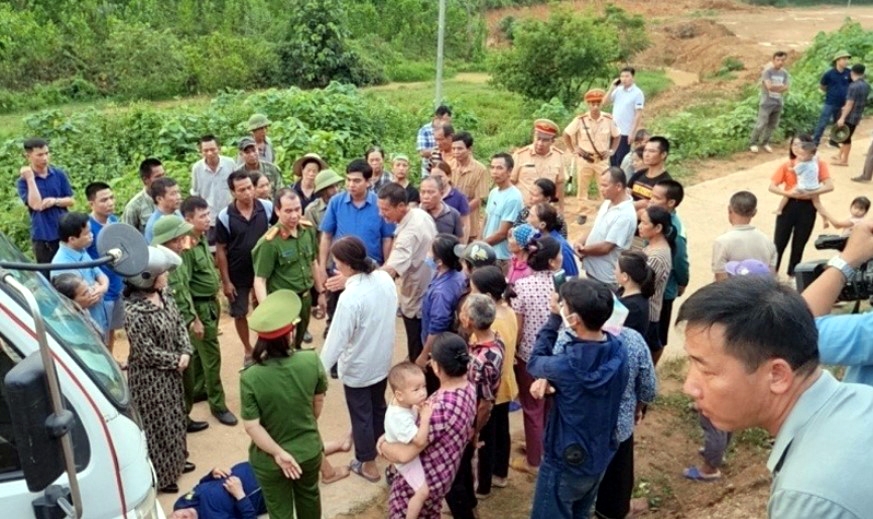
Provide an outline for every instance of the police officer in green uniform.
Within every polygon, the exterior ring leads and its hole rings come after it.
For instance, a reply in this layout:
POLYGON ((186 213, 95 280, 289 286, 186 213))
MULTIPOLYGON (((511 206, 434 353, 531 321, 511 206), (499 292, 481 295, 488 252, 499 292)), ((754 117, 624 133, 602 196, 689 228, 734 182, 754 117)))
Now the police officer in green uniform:
POLYGON ((308 328, 312 307, 311 287, 316 286, 320 292, 318 306, 324 309, 323 281, 316 279, 321 273, 316 264, 318 249, 315 230, 311 223, 302 218, 301 203, 297 194, 290 188, 282 188, 277 192, 274 207, 279 222, 269 229, 252 250, 253 263, 255 275, 254 292, 259 303, 264 301, 269 294, 281 289, 289 289, 300 297, 302 304, 299 327, 300 333, 295 336, 294 347, 300 349, 304 333, 308 328))
POLYGON ((292 337, 299 323, 302 304, 300 297, 292 290, 278 289, 266 296, 248 318, 250 329, 259 335, 253 350, 254 364, 242 370, 240 384, 242 417, 245 429, 252 440, 249 450, 249 460, 262 491, 270 519, 294 519, 315 519, 321 518, 321 503, 318 483, 323 446, 316 423, 322 409, 328 381, 318 356, 314 351, 292 349, 292 337))
MULTIPOLYGON (((151 245, 156 246, 161 245, 171 250, 182 257, 187 240, 193 226, 176 214, 161 216, 154 225, 154 234, 151 245)), ((191 325, 195 318, 194 309, 189 287, 190 281, 190 274, 187 268, 178 268, 170 271, 168 279, 173 298, 186 326, 190 330, 191 325)), ((202 373, 201 371, 200 385, 189 389, 186 382, 186 389, 184 397, 186 414, 190 415, 194 400, 201 397, 205 400, 205 389, 202 382, 202 373)), ((188 417, 187 432, 194 433, 208 428, 209 424, 204 421, 195 421, 188 417)), ((193 372, 195 365, 191 363, 185 373, 185 378, 193 376, 187 372, 193 372)))
POLYGON ((186 221, 191 224, 192 247, 183 254, 184 265, 189 274, 189 288, 195 316, 189 330, 195 354, 190 363, 195 367, 187 378, 186 387, 196 388, 201 374, 211 412, 222 424, 232 426, 238 423, 237 419, 227 408, 220 376, 221 355, 218 337, 218 323, 220 311, 217 295, 220 289, 220 278, 208 246, 206 235, 211 224, 211 217, 208 204, 201 196, 190 196, 182 203, 181 211, 186 221))

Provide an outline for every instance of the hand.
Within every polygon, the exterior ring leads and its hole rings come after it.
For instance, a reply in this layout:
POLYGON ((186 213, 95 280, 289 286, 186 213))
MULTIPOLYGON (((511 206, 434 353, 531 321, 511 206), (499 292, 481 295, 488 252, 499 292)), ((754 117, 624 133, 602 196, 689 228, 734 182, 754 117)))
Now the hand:
POLYGON ((547 379, 537 379, 531 384, 530 393, 534 398, 538 400, 542 400, 545 396, 556 393, 554 387, 550 385, 547 379))
POLYGON ((223 283, 223 292, 226 297, 230 303, 234 302, 237 296, 237 292, 233 284, 230 281, 223 283))
POLYGON ((89 288, 87 297, 84 302, 85 303, 84 308, 90 308, 99 303, 102 298, 102 294, 98 291, 93 288, 89 288))
POLYGON ((274 460, 281 469, 286 478, 291 479, 299 479, 302 474, 302 470, 292 455, 284 451, 282 451, 274 456, 274 460))
POLYGON ((34 173, 31 167, 29 166, 25 166, 21 168, 20 169, 20 177, 26 181, 27 181, 34 178, 34 173))
POLYGON ((223 486, 228 493, 232 495, 235 499, 239 500, 245 497, 245 493, 243 489, 242 484, 239 478, 235 476, 230 476, 224 481, 223 486))
POLYGON ((44 210, 53 207, 57 205, 57 199, 52 197, 46 197, 48 198, 43 198, 41 204, 41 209, 44 210))
POLYGON ((327 308, 326 296, 326 292, 322 292, 318 294, 317 301, 317 308, 321 310, 322 313, 325 313, 327 308))
POLYGON ((179 372, 183 372, 188 366, 190 361, 190 355, 186 354, 182 354, 179 359, 177 369, 179 372))
POLYGON ((420 423, 429 423, 433 412, 433 409, 429 402, 425 401, 420 405, 419 414, 420 423))
POLYGON ((346 281, 346 277, 338 273, 331 277, 326 280, 325 284, 325 288, 335 292, 344 289, 346 281))
POLYGON ((637 403, 635 411, 635 425, 638 425, 642 421, 645 416, 645 405, 641 403, 637 403))
POLYGON ((687 287, 685 286, 678 286, 677 298, 678 297, 682 297, 685 292, 687 287))
POLYGON ((873 222, 869 221, 862 221, 855 225, 840 256, 853 268, 857 268, 866 261, 873 258, 873 222))
POLYGON ((835 125, 837 127, 844 127, 845 125, 845 118, 843 117, 841 117, 837 122, 835 125))
POLYGON ((579 258, 584 258, 586 255, 584 242, 581 241, 577 241, 574 245, 574 250, 576 254, 579 258))
POLYGON ((232 474, 230 470, 225 470, 217 467, 212 469, 211 474, 214 479, 219 479, 228 477, 232 474))
POLYGON ((428 357, 423 353, 422 353, 415 359, 415 364, 424 369, 426 368, 428 360, 428 357))
POLYGON ((553 291, 550 296, 549 303, 549 309, 551 313, 556 315, 560 315, 559 296, 557 292, 553 291))
POLYGON ((191 330, 195 337, 199 339, 202 339, 204 335, 204 327, 200 319, 195 317, 191 324, 191 330))

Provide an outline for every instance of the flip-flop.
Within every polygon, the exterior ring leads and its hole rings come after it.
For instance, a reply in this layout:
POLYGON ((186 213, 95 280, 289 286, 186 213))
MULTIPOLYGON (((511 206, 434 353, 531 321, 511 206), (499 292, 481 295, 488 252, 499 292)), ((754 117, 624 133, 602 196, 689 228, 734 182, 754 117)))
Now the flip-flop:
POLYGON ((363 462, 362 462, 353 458, 350 462, 348 467, 350 471, 360 476, 368 481, 375 483, 381 481, 381 476, 370 476, 363 472, 363 462))
POLYGON ((334 467, 334 475, 329 478, 325 478, 322 474, 321 481, 322 484, 330 484, 343 479, 349 476, 350 472, 349 467, 344 467, 334 467))
POLYGON ((683 476, 688 479, 695 481, 699 481, 708 482, 718 480, 722 478, 722 475, 720 471, 716 471, 715 473, 711 474, 705 474, 701 472, 696 466, 692 466, 687 468, 683 472, 683 476))

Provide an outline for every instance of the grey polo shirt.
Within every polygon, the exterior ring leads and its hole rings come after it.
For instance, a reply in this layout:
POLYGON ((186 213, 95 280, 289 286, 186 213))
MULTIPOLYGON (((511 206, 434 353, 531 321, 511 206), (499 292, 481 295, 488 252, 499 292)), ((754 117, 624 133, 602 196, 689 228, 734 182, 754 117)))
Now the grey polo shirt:
POLYGON ((583 267, 587 276, 607 284, 616 284, 614 269, 621 251, 630 248, 637 223, 637 218, 632 199, 628 197, 624 202, 614 205, 608 200, 604 201, 599 210, 594 225, 585 242, 586 246, 606 241, 615 245, 608 254, 600 256, 585 256, 582 261, 583 267))
POLYGON ((219 162, 217 167, 214 171, 206 164, 204 159, 197 161, 192 167, 191 194, 199 196, 206 200, 210 208, 213 227, 218 213, 229 205, 232 199, 227 183, 228 178, 235 168, 233 159, 223 156, 219 156, 219 162))
POLYGON ((873 488, 870 477, 873 466, 873 387, 838 382, 829 372, 825 371, 798 399, 778 433, 767 466, 774 475, 768 509, 770 519, 814 518, 819 519, 858 519, 869 517, 873 508, 873 488))

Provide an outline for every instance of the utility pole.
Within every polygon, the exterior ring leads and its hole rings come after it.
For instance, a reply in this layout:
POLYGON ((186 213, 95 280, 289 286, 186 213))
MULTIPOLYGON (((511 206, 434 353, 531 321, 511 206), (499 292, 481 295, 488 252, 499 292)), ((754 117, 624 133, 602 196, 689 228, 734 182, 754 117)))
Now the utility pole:
POLYGON ((443 99, 442 92, 444 49, 445 18, 446 14, 446 0, 439 0, 438 31, 437 53, 436 70, 436 79, 435 108, 441 104, 443 99))

